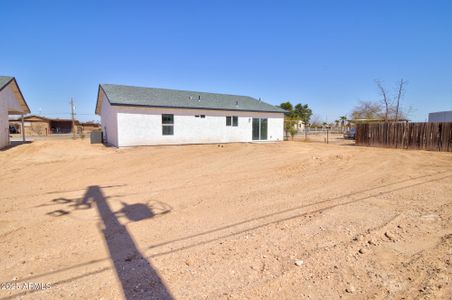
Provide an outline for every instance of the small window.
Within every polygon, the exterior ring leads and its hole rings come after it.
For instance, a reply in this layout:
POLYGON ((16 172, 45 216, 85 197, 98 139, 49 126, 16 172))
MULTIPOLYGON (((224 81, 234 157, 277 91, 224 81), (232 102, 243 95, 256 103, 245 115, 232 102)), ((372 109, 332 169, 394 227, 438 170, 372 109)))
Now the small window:
POLYGON ((232 121, 232 126, 233 126, 237 127, 238 125, 238 116, 233 116, 232 120, 233 122, 232 121))
POLYGON ((231 126, 232 122, 232 117, 230 116, 226 116, 226 126, 231 126))
POLYGON ((174 115, 172 114, 162 114, 162 124, 174 124, 174 115))
POLYGON ((174 127, 172 126, 163 126, 162 129, 162 135, 174 135, 174 127))
POLYGON ((174 135, 174 115, 172 114, 162 114, 162 135, 174 135))
POLYGON ((199 117, 204 118, 205 118, 205 115, 202 115, 199 117))

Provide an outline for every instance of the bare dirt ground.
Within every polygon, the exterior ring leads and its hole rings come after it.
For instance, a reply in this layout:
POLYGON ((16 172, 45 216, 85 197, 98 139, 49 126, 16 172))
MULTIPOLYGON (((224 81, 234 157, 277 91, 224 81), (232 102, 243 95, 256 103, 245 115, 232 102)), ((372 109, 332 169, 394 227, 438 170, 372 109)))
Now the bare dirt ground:
POLYGON ((450 299, 452 295, 452 154, 384 149, 315 143, 287 142, 276 144, 241 144, 153 147, 118 149, 89 144, 85 141, 51 140, 22 145, 0 152, 0 299, 141 299, 164 298, 193 299, 280 299, 395 298, 450 299))

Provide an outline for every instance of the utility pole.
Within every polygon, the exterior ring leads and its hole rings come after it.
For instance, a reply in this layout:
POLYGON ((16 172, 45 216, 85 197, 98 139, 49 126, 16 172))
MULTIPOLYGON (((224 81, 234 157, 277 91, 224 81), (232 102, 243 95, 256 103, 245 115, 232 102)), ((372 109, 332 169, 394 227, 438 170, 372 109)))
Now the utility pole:
POLYGON ((71 103, 70 101, 71 109, 72 123, 72 127, 73 139, 76 139, 75 123, 75 119, 74 104, 73 100, 71 97, 71 103))

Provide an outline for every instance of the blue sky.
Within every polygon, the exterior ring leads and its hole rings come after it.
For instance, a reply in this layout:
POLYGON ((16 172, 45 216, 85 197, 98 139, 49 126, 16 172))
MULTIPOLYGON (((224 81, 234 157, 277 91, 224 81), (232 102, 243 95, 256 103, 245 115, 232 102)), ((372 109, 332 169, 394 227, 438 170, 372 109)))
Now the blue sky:
POLYGON ((87 120, 95 119, 94 108, 99 83, 112 83, 250 95, 276 105, 284 101, 307 103, 317 115, 330 121, 349 113, 359 100, 378 100, 379 96, 373 80, 383 80, 390 90, 401 77, 408 81, 407 90, 402 105, 414 107, 410 119, 424 121, 430 111, 452 110, 452 1, 202 1, 26 1, 16 0, 1 2, 0 18, 2 25, 2 38, 0 44, 0 75, 15 76, 33 112, 54 117, 69 117, 69 99, 74 98, 80 119, 87 120))

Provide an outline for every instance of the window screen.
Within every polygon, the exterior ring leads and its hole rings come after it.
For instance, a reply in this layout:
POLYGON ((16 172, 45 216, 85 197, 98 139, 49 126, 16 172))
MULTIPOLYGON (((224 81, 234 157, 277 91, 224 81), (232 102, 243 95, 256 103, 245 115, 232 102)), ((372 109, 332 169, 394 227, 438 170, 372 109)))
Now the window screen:
POLYGON ((174 115, 172 114, 162 114, 162 135, 174 135, 174 115))
POLYGON ((162 124, 174 124, 174 115, 172 114, 162 114, 162 124))
POLYGON ((232 123, 233 126, 237 127, 238 125, 238 116, 233 116, 232 119, 233 122, 232 123))
POLYGON ((172 126, 163 126, 162 129, 162 135, 174 135, 174 127, 172 126))

